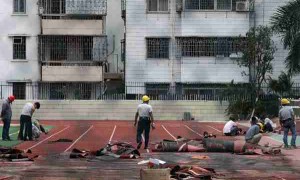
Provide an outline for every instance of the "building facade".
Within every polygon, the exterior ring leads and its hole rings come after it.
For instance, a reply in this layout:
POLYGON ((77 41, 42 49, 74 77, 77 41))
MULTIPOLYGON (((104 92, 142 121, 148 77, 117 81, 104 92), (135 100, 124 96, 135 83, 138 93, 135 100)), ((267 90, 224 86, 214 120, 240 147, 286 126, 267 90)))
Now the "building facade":
POLYGON ((0 12, 1 16, 0 45, 1 97, 3 98, 10 94, 14 94, 17 99, 96 99, 103 91, 103 84, 105 77, 109 71, 107 67, 108 53, 108 45, 106 31, 107 0, 30 0, 10 0, 1 2, 0 12))
MULTIPOLYGON (((192 85, 195 89, 194 93, 199 93, 196 88, 204 84, 222 84, 231 82, 233 80, 238 83, 245 83, 249 82, 248 77, 242 75, 242 71, 247 70, 240 67, 236 64, 235 59, 241 56, 237 42, 242 40, 245 36, 249 28, 260 25, 268 25, 271 17, 278 7, 285 4, 288 0, 258 0, 254 1, 244 0, 126 0, 126 8, 124 11, 124 17, 126 29, 126 69, 125 78, 127 87, 126 90, 128 94, 148 94, 157 89, 170 93, 170 86, 177 87, 171 91, 178 91, 183 92, 192 85), (136 88, 136 86, 131 86, 132 82, 138 83, 140 88, 136 88)), ((288 50, 284 50, 279 37, 273 37, 278 50, 275 55, 273 77, 277 77, 284 68, 284 61, 288 50)), ((295 81, 299 80, 296 76, 295 81)))

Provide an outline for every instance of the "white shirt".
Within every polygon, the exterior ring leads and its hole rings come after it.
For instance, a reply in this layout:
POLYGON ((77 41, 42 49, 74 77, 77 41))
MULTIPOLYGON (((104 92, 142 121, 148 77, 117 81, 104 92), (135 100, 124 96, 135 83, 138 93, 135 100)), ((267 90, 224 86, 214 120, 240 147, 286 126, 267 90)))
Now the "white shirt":
POLYGON ((273 128, 274 129, 278 126, 274 123, 273 122, 273 121, 268 118, 265 118, 264 123, 265 124, 270 123, 270 124, 273 128))
POLYGON ((24 115, 32 117, 33 112, 32 108, 33 110, 34 105, 31 103, 26 103, 23 108, 21 115, 24 115))
POLYGON ((223 133, 225 134, 226 133, 230 133, 231 132, 231 128, 234 126, 238 126, 237 125, 234 121, 230 120, 231 121, 228 121, 225 125, 223 129, 223 133))
POLYGON ((138 106, 137 111, 139 115, 139 117, 150 117, 150 112, 152 112, 152 106, 148 104, 144 103, 139 105, 138 106))

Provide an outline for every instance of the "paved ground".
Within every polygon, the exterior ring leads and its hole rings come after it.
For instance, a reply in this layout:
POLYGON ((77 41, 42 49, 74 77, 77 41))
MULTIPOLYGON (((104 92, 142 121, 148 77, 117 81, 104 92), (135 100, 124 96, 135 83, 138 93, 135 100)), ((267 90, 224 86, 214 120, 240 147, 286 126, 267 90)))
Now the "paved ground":
MULTIPOLYGON (((103 160, 87 159, 81 160, 68 158, 69 152, 74 148, 82 148, 90 150, 97 150, 105 146, 108 142, 121 141, 129 142, 135 145, 135 129, 132 122, 128 121, 44 121, 43 124, 54 126, 48 135, 43 135, 39 141, 29 142, 24 142, 15 147, 25 150, 30 148, 34 154, 41 155, 33 162, 22 162, 16 163, 0 162, 0 179, 105 179, 139 179, 139 170, 144 167, 136 164, 143 159, 147 159, 151 157, 159 158, 173 164, 198 165, 205 167, 214 168, 219 175, 218 179, 300 179, 300 149, 292 150, 283 150, 283 155, 278 156, 260 155, 255 155, 249 156, 226 153, 201 153, 201 155, 207 155, 210 159, 202 160, 198 160, 191 158, 200 153, 154 153, 141 150, 142 155, 142 159, 130 160, 113 160, 109 159, 103 160), (70 139, 74 142, 52 143, 48 143, 61 138, 70 139)), ((222 129, 225 123, 196 122, 168 121, 156 122, 156 129, 151 132, 151 142, 158 142, 164 139, 173 139, 179 136, 190 138, 201 138, 204 131, 215 134, 222 139, 232 139, 228 137, 222 136, 222 129)), ((261 142, 262 144, 267 143, 278 145, 282 144, 280 135, 276 134, 269 134, 264 136, 261 142)), ((243 124, 243 129, 247 130, 247 124, 243 124)), ((243 139, 242 135, 234 138, 235 139, 243 139)))

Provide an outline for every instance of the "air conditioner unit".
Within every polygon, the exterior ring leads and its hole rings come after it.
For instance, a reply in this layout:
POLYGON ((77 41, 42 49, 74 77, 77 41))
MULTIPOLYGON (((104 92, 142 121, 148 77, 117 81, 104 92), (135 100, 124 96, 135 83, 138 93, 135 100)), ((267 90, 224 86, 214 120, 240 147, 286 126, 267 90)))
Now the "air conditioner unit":
POLYGON ((231 53, 229 57, 231 58, 229 59, 238 59, 242 58, 243 54, 242 52, 238 52, 236 53, 231 53))
POLYGON ((176 12, 181 13, 183 10, 183 4, 182 0, 176 0, 176 12))
POLYGON ((249 10, 249 2, 247 1, 237 1, 236 4, 236 11, 239 12, 248 12, 249 10))
POLYGON ((223 54, 217 54, 215 58, 218 59, 224 59, 225 57, 225 55, 223 54))

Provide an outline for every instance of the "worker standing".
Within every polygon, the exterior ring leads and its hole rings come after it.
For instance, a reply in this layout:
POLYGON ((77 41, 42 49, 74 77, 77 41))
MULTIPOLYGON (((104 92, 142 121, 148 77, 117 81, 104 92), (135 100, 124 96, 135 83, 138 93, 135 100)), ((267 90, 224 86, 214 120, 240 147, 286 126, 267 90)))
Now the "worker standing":
POLYGON ((279 112, 279 118, 281 127, 285 128, 284 129, 284 134, 283 139, 285 146, 285 148, 289 148, 288 143, 288 133, 290 129, 292 133, 291 146, 291 148, 296 148, 296 134, 295 119, 294 112, 291 106, 287 106, 291 103, 286 99, 285 98, 281 100, 281 103, 282 107, 279 112))
POLYGON ((4 101, 2 105, 1 116, 3 123, 2 140, 5 141, 11 141, 10 137, 9 136, 9 132, 11 121, 12 115, 11 103, 15 100, 15 97, 12 95, 5 100, 4 101))
POLYGON ((150 127, 151 125, 153 129, 154 127, 154 121, 152 107, 149 103, 150 98, 146 95, 142 97, 143 104, 138 105, 137 111, 135 115, 135 121, 134 125, 135 127, 138 123, 137 129, 137 133, 136 140, 138 144, 137 149, 141 149, 140 148, 142 144, 142 135, 144 131, 145 139, 144 149, 148 149, 149 136, 150 132, 150 127), (139 121, 137 122, 138 117, 139 117, 139 121))

